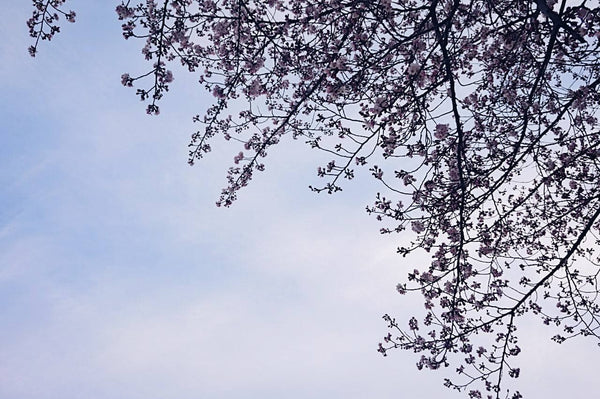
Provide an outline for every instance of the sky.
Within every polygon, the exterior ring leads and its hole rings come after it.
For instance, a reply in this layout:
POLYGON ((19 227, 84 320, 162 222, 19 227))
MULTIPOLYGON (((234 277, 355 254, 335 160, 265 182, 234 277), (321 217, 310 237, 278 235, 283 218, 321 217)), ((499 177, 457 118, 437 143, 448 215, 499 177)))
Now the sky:
MULTIPOLYGON (((77 23, 65 25, 51 43, 43 43, 35 60, 26 53, 31 41, 25 23, 32 9, 28 1, 7 1, 0 24, 0 138, 0 399, 49 399, 346 398, 464 398, 441 385, 448 371, 417 371, 415 354, 394 351, 384 359, 375 349, 387 330, 381 316, 386 313, 406 320, 421 303, 420 297, 399 297, 394 288, 420 258, 403 259, 394 252, 407 236, 379 236, 377 223, 364 212, 378 188, 359 178, 334 197, 310 192, 307 185, 318 183, 315 168, 327 159, 298 142, 285 141, 267 158, 267 171, 256 176, 231 209, 214 206, 238 147, 217 139, 214 152, 193 167, 187 166, 187 145, 195 127, 190 117, 207 109, 213 98, 189 77, 178 73, 157 117, 148 117, 133 90, 120 85, 120 74, 146 72, 140 51, 141 42, 123 41, 112 1, 71 2, 78 14, 77 23)), ((569 397, 582 398, 597 390, 596 371, 598 348, 593 341, 578 340, 558 346, 547 341, 553 332, 526 320, 522 329, 521 377, 517 388, 529 398, 569 397)))

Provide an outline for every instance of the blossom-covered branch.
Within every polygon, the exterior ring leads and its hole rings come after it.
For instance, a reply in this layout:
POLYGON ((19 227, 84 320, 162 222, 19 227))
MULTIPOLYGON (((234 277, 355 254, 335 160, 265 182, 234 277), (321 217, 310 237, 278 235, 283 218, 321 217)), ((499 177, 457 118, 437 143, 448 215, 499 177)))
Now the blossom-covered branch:
MULTIPOLYGON (((454 367, 458 375, 444 384, 465 392, 472 398, 522 397, 518 391, 506 392, 506 375, 515 379, 522 374, 517 362, 519 323, 525 313, 558 330, 552 339, 559 343, 579 335, 599 338, 598 304, 600 183, 600 5, 550 0, 329 0, 316 2, 301 0, 147 0, 138 4, 122 3, 116 7, 125 39, 143 39, 143 54, 152 66, 140 76, 122 75, 122 84, 134 87, 153 115, 175 74, 166 65, 178 62, 216 98, 206 113, 193 118, 201 127, 191 138, 189 163, 193 163, 211 150, 211 141, 217 134, 240 143, 218 205, 230 206, 255 173, 266 168, 263 158, 286 136, 306 142, 310 147, 331 154, 332 160, 316 169, 324 183, 312 186, 313 191, 333 193, 342 189, 342 181, 355 178, 355 168, 367 168, 382 187, 367 211, 382 222, 381 233, 411 231, 414 239, 397 249, 402 256, 421 249, 432 256, 428 264, 418 264, 396 288, 400 294, 414 292, 424 296, 424 309, 415 309, 406 324, 385 315, 390 331, 378 348, 386 356, 393 348, 419 352, 418 368, 454 367)), ((34 2, 36 10, 29 25, 37 44, 56 19, 47 17, 49 6, 58 9, 63 1, 34 2)))
POLYGON ((28 48, 29 54, 35 58, 40 40, 51 40, 55 34, 60 32, 60 28, 57 24, 61 15, 69 22, 75 22, 76 13, 73 11, 65 11, 62 7, 67 0, 32 0, 34 9, 32 16, 27 22, 30 36, 35 38, 35 43, 28 48))

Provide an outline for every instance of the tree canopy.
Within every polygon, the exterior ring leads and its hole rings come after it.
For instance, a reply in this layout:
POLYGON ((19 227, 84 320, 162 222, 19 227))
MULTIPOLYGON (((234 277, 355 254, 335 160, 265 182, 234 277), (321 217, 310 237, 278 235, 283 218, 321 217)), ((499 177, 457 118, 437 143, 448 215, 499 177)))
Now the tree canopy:
MULTIPOLYGON (((453 367, 457 375, 444 385, 465 391, 470 398, 522 397, 519 392, 506 390, 507 377, 519 378, 519 320, 528 313, 557 331, 552 339, 559 343, 579 335, 599 338, 598 274, 600 270, 600 134, 598 117, 600 74, 600 7, 596 1, 516 0, 328 0, 316 2, 299 0, 149 0, 123 3, 115 8, 126 40, 140 39, 149 70, 140 76, 121 75, 123 86, 135 87, 149 114, 159 114, 159 103, 174 78, 175 63, 197 76, 199 84, 214 95, 214 103, 205 114, 193 117, 200 127, 192 136, 189 155, 191 165, 211 150, 211 139, 218 135, 241 143, 217 205, 231 206, 241 188, 266 167, 263 159, 285 135, 305 142, 309 147, 330 153, 332 160, 316 170, 323 183, 310 188, 331 193, 341 190, 342 181, 354 179, 354 169, 367 168, 382 188, 367 211, 382 222, 381 234, 410 231, 414 240, 397 249, 402 256, 420 249, 430 254, 430 263, 416 265, 397 287, 399 294, 419 292, 426 306, 405 323, 384 315, 390 330, 378 350, 384 355, 397 348, 417 352, 419 368, 453 367)), ((36 56, 40 40, 50 40, 58 31, 61 18, 74 23, 75 13, 64 8, 65 0, 33 0, 34 11, 28 25, 35 42, 28 51, 36 56)))

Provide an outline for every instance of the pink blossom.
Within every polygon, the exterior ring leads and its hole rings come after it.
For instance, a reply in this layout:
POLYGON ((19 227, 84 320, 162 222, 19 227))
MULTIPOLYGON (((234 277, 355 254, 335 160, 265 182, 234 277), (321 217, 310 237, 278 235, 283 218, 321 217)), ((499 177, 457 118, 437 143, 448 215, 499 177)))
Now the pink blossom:
POLYGON ((412 76, 417 74, 419 71, 421 67, 421 66, 418 62, 414 62, 409 65, 407 70, 407 74, 412 76))
POLYGON ((413 231, 419 234, 425 230, 425 228, 424 224, 420 221, 412 221, 411 223, 411 227, 413 231))
POLYGON ((447 124, 437 124, 435 130, 434 135, 436 139, 441 140, 445 139, 447 137, 449 130, 449 125, 447 124))
POLYGON ((244 159, 244 155, 243 152, 239 152, 234 158, 234 162, 235 164, 239 164, 240 161, 244 159))

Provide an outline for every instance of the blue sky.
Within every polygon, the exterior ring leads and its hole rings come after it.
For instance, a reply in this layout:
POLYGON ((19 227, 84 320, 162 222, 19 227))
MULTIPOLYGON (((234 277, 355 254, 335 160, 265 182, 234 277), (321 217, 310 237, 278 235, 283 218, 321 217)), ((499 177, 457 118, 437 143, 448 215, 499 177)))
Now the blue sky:
MULTIPOLYGON (((157 117, 148 117, 133 91, 120 85, 120 74, 146 71, 137 42, 123 41, 112 2, 96 0, 77 5, 78 23, 66 25, 52 43, 43 43, 35 60, 26 55, 29 42, 25 22, 31 10, 27 1, 5 3, 0 27, 1 129, 0 163, 0 399, 317 398, 415 398, 464 397, 442 388, 443 373, 417 372, 414 354, 396 352, 384 359, 375 350, 386 330, 381 315, 387 312, 406 319, 413 308, 422 306, 419 298, 398 297, 394 288, 418 258, 407 261, 396 256, 394 249, 405 236, 379 237, 377 224, 363 212, 377 188, 358 180, 334 197, 310 193, 306 186, 317 181, 315 167, 327 158, 304 147, 301 142, 283 142, 269 157, 266 173, 259 174, 230 210, 214 207, 237 147, 217 140, 214 153, 194 167, 186 166, 189 136, 195 129, 190 116, 203 112, 212 99, 192 79, 178 73, 157 117)), ((591 340, 555 345, 541 340, 553 335, 535 323, 524 326, 521 389, 530 398, 556 397, 564 393, 576 398, 595 391, 596 346, 591 340)))

